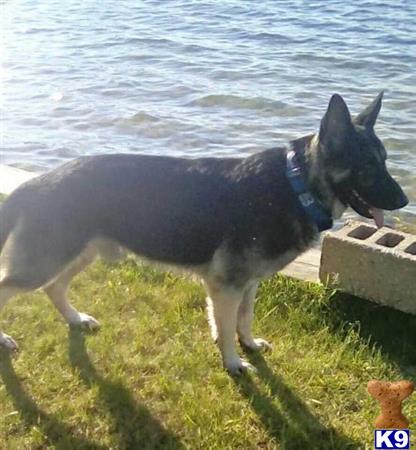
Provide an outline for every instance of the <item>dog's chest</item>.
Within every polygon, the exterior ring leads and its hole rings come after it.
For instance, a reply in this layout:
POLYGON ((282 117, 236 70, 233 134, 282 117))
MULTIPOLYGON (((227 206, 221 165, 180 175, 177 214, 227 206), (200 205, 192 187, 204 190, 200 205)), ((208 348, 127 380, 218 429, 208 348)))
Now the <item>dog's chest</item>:
POLYGON ((277 257, 272 259, 267 259, 256 254, 248 256, 248 269, 250 278, 260 279, 272 276, 277 272, 281 270, 287 265, 299 256, 302 252, 298 250, 289 250, 277 257))
POLYGON ((258 281, 264 278, 269 277, 281 270, 303 252, 297 249, 291 249, 281 254, 275 258, 268 258, 259 249, 253 248, 247 249, 242 253, 237 254, 231 251, 225 246, 218 248, 209 264, 192 269, 204 278, 219 281, 226 284, 240 286, 244 286, 254 280, 258 281))

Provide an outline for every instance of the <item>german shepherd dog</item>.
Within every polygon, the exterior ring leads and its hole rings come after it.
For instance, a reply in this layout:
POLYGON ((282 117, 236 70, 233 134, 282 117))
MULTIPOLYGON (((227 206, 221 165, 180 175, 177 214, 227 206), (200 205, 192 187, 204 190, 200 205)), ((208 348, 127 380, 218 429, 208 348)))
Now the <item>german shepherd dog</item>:
MULTIPOLYGON (((349 205, 360 215, 374 219, 378 227, 383 226, 383 211, 401 208, 409 202, 402 190, 386 170, 386 151, 373 128, 381 107, 382 93, 353 120, 342 97, 336 94, 332 96, 317 133, 292 141, 288 147, 272 148, 244 158, 206 158, 192 159, 158 156, 118 154, 82 157, 23 184, 6 199, 0 210, 0 309, 13 295, 42 288, 69 324, 95 328, 100 325, 93 317, 77 311, 69 302, 66 293, 71 279, 93 261, 97 255, 122 247, 150 260, 189 270, 202 278, 208 295, 208 314, 213 336, 220 348, 224 367, 232 374, 240 374, 251 366, 238 356, 235 339, 236 333, 243 347, 254 350, 270 346, 265 340, 252 337, 251 330, 255 296, 259 281, 281 269, 308 248, 319 235, 319 220, 308 209, 309 203, 328 219, 326 229, 349 205), (299 193, 289 178, 294 170, 301 179, 305 192, 299 193), (310 200, 301 199, 306 192, 310 200)), ((0 331, 0 345, 11 350, 18 349, 15 340, 0 331)))

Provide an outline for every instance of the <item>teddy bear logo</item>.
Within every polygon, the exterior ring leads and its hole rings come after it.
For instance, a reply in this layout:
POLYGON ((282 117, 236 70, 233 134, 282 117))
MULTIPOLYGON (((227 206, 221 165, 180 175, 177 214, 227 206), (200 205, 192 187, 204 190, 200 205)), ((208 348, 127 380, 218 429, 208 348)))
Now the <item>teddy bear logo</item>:
POLYGON ((372 380, 368 383, 367 388, 370 395, 376 399, 380 403, 381 409, 381 413, 377 418, 375 422, 375 427, 378 429, 407 429, 409 426, 409 422, 402 412, 402 404, 403 400, 410 396, 414 390, 414 383, 410 381, 388 382, 372 380))

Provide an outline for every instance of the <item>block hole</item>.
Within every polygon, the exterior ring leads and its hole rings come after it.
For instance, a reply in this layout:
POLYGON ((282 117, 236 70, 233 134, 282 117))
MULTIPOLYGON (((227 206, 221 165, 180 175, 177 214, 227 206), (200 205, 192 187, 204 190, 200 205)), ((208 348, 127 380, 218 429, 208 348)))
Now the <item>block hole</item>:
POLYGON ((413 243, 404 250, 407 253, 414 255, 416 255, 416 242, 413 243))
POLYGON ((364 240, 368 238, 374 234, 377 230, 376 228, 370 227, 365 225, 361 225, 356 228, 350 232, 348 234, 349 237, 352 237, 357 239, 364 240))
POLYGON ((389 248, 393 248, 397 246, 400 242, 404 240, 403 236, 392 233, 387 233, 384 235, 375 242, 378 244, 389 248))

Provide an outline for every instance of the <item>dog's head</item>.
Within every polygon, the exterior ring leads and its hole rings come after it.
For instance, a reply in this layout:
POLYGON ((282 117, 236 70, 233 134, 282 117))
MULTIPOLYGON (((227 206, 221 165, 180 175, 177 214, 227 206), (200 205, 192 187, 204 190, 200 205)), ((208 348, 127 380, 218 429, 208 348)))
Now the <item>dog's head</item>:
POLYGON ((374 126, 381 107, 383 93, 380 93, 370 105, 356 117, 352 119, 346 104, 340 95, 333 95, 321 123, 319 134, 319 154, 327 182, 338 200, 345 206, 350 206, 359 214, 365 217, 374 219, 378 227, 383 226, 383 210, 395 210, 403 207, 408 203, 408 199, 397 182, 392 178, 386 167, 386 151, 382 143, 375 133, 374 126))

